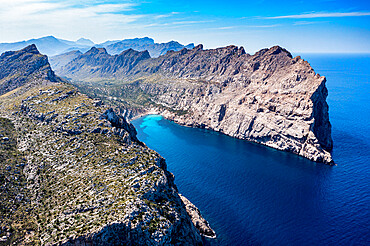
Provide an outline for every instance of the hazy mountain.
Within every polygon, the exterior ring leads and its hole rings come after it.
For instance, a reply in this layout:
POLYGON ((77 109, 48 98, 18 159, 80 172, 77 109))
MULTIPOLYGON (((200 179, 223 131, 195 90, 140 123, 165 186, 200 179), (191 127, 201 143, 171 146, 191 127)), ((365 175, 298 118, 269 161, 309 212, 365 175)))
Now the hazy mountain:
POLYGON ((51 66, 54 70, 58 70, 63 66, 64 66, 69 62, 76 58, 77 57, 82 54, 82 52, 78 50, 73 50, 73 51, 50 57, 49 60, 51 66))
POLYGON ((93 46, 95 45, 94 42, 91 41, 91 40, 83 38, 78 39, 76 42, 76 43, 80 45, 93 46))
POLYGON ((119 54, 125 50, 129 49, 133 49, 137 51, 143 51, 148 50, 151 57, 157 57, 166 54, 166 52, 170 50, 177 51, 182 49, 186 47, 186 48, 190 49, 194 48, 194 44, 192 43, 185 46, 175 41, 171 41, 166 43, 155 43, 153 39, 146 37, 143 38, 127 39, 120 41, 108 41, 97 46, 106 48, 107 52, 112 55, 119 54))
POLYGON ((185 46, 175 41, 171 41, 166 43, 155 43, 153 39, 146 37, 142 38, 128 39, 123 40, 107 41, 101 44, 95 45, 90 40, 86 39, 80 39, 74 42, 63 40, 62 41, 67 43, 71 46, 62 54, 50 57, 50 63, 54 70, 58 71, 69 62, 78 57, 81 53, 80 52, 86 53, 92 47, 86 46, 83 47, 79 46, 74 46, 76 43, 81 44, 90 44, 97 48, 104 48, 104 52, 111 55, 116 55, 120 54, 125 51, 130 49, 138 51, 148 51, 148 55, 151 57, 157 57, 165 54, 169 51, 176 51, 180 50, 184 48, 190 49, 194 48, 194 44, 189 44, 185 46))
POLYGON ((56 38, 53 35, 41 38, 11 43, 0 43, 0 54, 6 51, 13 51, 21 49, 31 44, 35 44, 41 53, 49 56, 53 56, 78 50, 83 53, 87 51, 92 47, 95 46, 99 48, 105 48, 110 55, 118 54, 130 48, 139 51, 147 50, 152 57, 157 57, 164 54, 169 50, 178 51, 185 47, 190 49, 194 47, 194 44, 183 45, 175 41, 171 41, 166 43, 155 43, 153 39, 147 37, 141 38, 128 39, 111 41, 107 41, 100 44, 96 44, 90 40, 85 38, 81 38, 76 41, 72 41, 56 38))
POLYGON ((76 42, 56 38, 52 36, 49 36, 36 39, 32 39, 25 41, 18 42, 12 43, 0 43, 0 53, 6 51, 13 50, 12 51, 21 49, 31 44, 35 44, 40 52, 49 56, 57 55, 66 52, 73 50, 80 50, 84 52, 90 48, 94 45, 90 40, 81 39, 76 42))
POLYGON ((98 45, 96 46, 99 47, 106 47, 112 44, 123 42, 126 43, 135 43, 140 45, 149 44, 154 44, 154 40, 153 39, 148 37, 143 37, 145 38, 135 38, 131 39, 117 40, 109 40, 105 42, 98 45))

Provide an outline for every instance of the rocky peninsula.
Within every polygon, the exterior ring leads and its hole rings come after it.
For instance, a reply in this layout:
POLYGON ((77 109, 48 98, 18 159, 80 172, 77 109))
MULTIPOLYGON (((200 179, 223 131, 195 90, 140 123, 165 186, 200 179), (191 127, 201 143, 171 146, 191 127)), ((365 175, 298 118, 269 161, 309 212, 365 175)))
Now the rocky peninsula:
POLYGON ((277 149, 294 153, 314 161, 333 165, 331 154, 333 143, 331 136, 331 126, 328 113, 326 79, 315 72, 308 62, 299 57, 294 57, 286 50, 278 46, 260 50, 253 55, 247 54, 242 47, 230 46, 216 49, 204 50, 202 44, 190 49, 185 48, 180 51, 168 51, 165 55, 152 59, 147 51, 140 52, 130 49, 112 57, 104 48, 94 48, 77 57, 56 72, 68 79, 85 93, 97 97, 121 107, 122 114, 128 118, 151 112, 156 112, 177 123, 188 126, 211 129, 231 136, 265 145, 277 149))

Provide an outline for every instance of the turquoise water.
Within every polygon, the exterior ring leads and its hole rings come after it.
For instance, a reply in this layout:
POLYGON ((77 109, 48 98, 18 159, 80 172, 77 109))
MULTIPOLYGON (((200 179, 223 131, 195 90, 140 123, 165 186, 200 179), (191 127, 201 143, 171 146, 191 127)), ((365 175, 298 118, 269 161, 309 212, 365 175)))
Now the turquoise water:
POLYGON ((370 245, 370 187, 369 148, 370 144, 369 129, 370 56, 329 55, 304 55, 303 58, 309 61, 316 71, 327 77, 328 99, 334 144, 333 157, 338 165, 333 167, 315 163, 298 156, 244 141, 206 130, 189 128, 177 125, 156 115, 152 115, 132 121, 138 131, 138 138, 166 158, 169 171, 175 174, 175 180, 180 192, 190 199, 201 211, 218 235, 217 239, 207 241, 212 245, 370 245))

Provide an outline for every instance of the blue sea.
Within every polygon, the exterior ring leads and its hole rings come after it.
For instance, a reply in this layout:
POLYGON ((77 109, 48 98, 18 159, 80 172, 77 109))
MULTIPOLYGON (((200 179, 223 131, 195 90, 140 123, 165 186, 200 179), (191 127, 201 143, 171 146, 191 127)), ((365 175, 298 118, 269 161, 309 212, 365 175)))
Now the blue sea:
POLYGON ((166 158, 169 170, 176 176, 175 180, 180 192, 193 202, 200 210, 217 234, 217 239, 207 240, 210 245, 370 245, 370 55, 310 55, 306 54, 301 57, 309 61, 316 72, 327 77, 329 111, 334 143, 333 158, 338 166, 329 166, 313 162, 293 154, 279 151, 245 141, 236 139, 211 131, 180 126, 157 115, 151 115, 132 121, 138 131, 138 138, 166 158))

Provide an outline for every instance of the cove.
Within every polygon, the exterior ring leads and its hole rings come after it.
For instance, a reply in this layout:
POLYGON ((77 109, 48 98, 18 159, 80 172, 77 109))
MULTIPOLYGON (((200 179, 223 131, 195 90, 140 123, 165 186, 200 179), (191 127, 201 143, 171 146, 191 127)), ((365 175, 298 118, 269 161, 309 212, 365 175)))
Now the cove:
POLYGON ((369 231, 370 225, 369 170, 369 127, 367 123, 369 119, 369 78, 365 64, 369 64, 370 57, 325 57, 310 57, 314 67, 321 69, 328 79, 330 116, 333 127, 333 137, 334 143, 333 158, 338 165, 333 167, 312 162, 302 157, 245 141, 236 139, 211 131, 180 126, 157 115, 150 115, 132 121, 138 132, 138 138, 165 158, 170 172, 175 175, 175 182, 180 192, 197 206, 217 234, 217 239, 209 240, 210 245, 368 245, 370 241, 369 231), (345 71, 355 66, 348 65, 358 62, 358 66, 355 71, 345 71))

